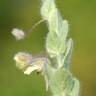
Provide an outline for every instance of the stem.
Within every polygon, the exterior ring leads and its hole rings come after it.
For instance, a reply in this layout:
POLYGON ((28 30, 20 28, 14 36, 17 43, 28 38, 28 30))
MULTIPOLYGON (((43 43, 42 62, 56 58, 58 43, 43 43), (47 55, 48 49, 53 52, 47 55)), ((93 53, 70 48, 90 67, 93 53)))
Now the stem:
POLYGON ((34 29, 40 24, 46 20, 47 19, 41 19, 41 20, 34 24, 35 25, 26 32, 26 36, 29 36, 31 32, 33 32, 34 29))

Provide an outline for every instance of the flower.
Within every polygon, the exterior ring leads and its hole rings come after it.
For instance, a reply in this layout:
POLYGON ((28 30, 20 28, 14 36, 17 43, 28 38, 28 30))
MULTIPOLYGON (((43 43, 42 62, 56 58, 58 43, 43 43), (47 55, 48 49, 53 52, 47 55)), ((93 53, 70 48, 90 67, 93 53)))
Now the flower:
POLYGON ((25 33, 20 29, 14 28, 11 33, 12 33, 12 35, 17 39, 15 40, 20 40, 24 38, 25 37, 25 33))
POLYGON ((46 63, 47 65, 49 62, 48 58, 44 57, 32 57, 32 55, 28 53, 23 52, 19 52, 14 56, 14 60, 16 61, 16 66, 20 69, 24 71, 24 74, 28 74, 27 75, 31 74, 31 72, 35 71, 40 72, 46 69, 44 69, 46 63))

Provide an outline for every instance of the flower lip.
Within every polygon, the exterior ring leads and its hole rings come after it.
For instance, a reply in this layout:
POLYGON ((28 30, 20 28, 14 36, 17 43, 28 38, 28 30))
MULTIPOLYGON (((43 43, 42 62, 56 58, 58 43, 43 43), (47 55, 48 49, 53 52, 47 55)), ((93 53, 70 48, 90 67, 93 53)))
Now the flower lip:
POLYGON ((14 56, 14 60, 17 62, 18 61, 26 62, 27 64, 27 62, 32 60, 32 58, 33 58, 31 54, 23 52, 19 52, 14 56))

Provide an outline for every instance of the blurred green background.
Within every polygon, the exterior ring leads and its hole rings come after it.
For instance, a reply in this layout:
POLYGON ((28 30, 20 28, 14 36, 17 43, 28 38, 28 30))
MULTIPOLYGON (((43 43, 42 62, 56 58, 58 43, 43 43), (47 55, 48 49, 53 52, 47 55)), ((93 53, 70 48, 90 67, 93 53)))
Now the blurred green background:
MULTIPOLYGON (((30 29, 35 23, 41 19, 40 12, 40 6, 41 4, 40 0, 0 0, 0 96, 43 96, 47 95, 45 91, 45 86, 43 78, 41 75, 37 75, 36 73, 31 73, 33 74, 29 76, 25 76, 17 67, 16 69, 15 63, 13 59, 14 54, 19 51, 23 51, 30 52, 34 55, 35 55, 42 52, 45 48, 44 43, 45 45, 45 38, 48 31, 47 27, 46 27, 45 23, 43 23, 36 28, 29 38, 27 38, 18 42, 14 38, 11 34, 12 28, 16 28, 17 27, 26 30, 30 29)), ((80 91, 81 96, 96 96, 96 0, 57 0, 57 5, 63 17, 69 21, 70 32, 70 36, 73 38, 74 42, 74 49, 72 62, 71 69, 74 75, 75 76, 80 80, 81 86, 81 93, 80 91)))

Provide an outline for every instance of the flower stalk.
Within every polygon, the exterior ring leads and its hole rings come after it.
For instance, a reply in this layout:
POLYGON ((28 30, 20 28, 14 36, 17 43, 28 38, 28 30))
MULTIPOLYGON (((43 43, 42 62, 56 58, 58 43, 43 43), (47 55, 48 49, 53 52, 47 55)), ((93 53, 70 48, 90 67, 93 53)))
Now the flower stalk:
MULTIPOLYGON (((48 26, 48 31, 49 31, 47 35, 45 44, 46 50, 47 53, 49 57, 35 57, 27 53, 23 52, 17 53, 14 58, 14 59, 16 62, 17 67, 18 67, 24 71, 24 75, 25 74, 29 75, 30 74, 34 71, 39 72, 44 76, 46 84, 46 89, 51 91, 52 95, 53 96, 79 96, 79 92, 80 86, 79 82, 72 74, 70 70, 70 64, 72 52, 73 46, 73 41, 72 39, 67 37, 68 35, 68 22, 67 20, 63 20, 60 13, 55 4, 55 0, 41 0, 42 2, 41 8, 41 12, 42 20, 34 25, 33 27, 36 28, 37 25, 44 21, 46 21, 48 26)), ((18 36, 17 34, 16 36, 18 36)))

